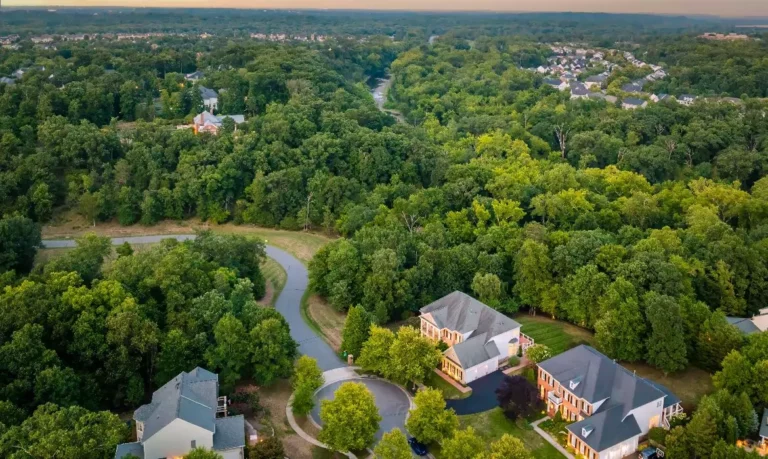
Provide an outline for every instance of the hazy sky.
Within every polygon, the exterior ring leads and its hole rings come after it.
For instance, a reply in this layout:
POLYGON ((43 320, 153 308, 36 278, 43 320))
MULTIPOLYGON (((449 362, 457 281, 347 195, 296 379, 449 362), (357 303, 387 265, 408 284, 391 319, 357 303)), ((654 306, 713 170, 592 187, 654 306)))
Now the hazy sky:
POLYGON ((625 12, 677 14, 710 14, 726 16, 768 16, 768 0, 470 0, 371 0, 367 1, 355 0, 2 0, 2 5, 30 5, 91 6, 176 7, 269 8, 362 9, 429 10, 433 11, 444 10, 531 11, 625 12))

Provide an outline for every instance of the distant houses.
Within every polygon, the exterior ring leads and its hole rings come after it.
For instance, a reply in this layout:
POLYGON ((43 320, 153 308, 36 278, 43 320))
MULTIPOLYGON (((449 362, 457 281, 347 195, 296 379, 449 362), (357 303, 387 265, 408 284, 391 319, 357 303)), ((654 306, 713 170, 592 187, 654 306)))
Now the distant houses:
POLYGON ((644 108, 648 106, 648 102, 644 100, 636 98, 631 98, 626 98, 622 100, 622 109, 633 109, 644 108))
POLYGON ((567 83, 559 79, 546 78, 543 80, 544 84, 545 84, 550 86, 561 91, 564 91, 568 87, 567 83))
POLYGON ((185 80, 195 83, 201 80, 205 77, 204 73, 201 71, 196 71, 185 75, 185 80))
POLYGON ((681 104, 682 105, 689 106, 693 105, 696 100, 697 97, 693 95, 688 94, 685 94, 681 95, 676 98, 677 102, 681 104))
POLYGON ((245 122, 244 115, 214 115, 208 111, 204 111, 193 119, 193 128, 196 134, 197 133, 207 132, 216 135, 223 126, 224 120, 231 119, 235 124, 235 130, 237 125, 245 122))
POLYGON ((571 85, 571 99, 585 99, 589 97, 590 92, 588 88, 584 84, 580 83, 575 83, 571 85))
POLYGON ((604 74, 593 75, 586 78, 584 83, 586 87, 590 89, 595 88, 602 88, 607 81, 608 75, 603 73, 604 74))
POLYGON ((213 112, 218 109, 218 93, 214 90, 200 85, 199 90, 200 94, 203 101, 203 105, 208 111, 213 112))

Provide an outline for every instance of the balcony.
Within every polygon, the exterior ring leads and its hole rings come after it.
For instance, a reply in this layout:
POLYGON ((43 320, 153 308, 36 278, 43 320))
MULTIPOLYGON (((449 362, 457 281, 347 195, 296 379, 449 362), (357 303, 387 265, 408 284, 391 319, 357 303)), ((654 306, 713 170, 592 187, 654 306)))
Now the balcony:
POLYGON ((535 344, 534 339, 522 333, 520 333, 520 341, 523 353, 524 351, 535 344))
POLYGON ((548 397, 547 397, 550 402, 557 406, 561 405, 562 403, 562 398, 557 396, 554 392, 549 392, 548 397))

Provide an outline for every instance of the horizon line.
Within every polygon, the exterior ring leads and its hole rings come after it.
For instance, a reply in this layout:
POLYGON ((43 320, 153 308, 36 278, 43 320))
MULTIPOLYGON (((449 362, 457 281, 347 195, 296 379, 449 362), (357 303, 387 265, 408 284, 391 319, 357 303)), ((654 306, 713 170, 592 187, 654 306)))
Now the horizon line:
POLYGON ((747 15, 741 14, 729 15, 714 13, 656 12, 632 11, 621 12, 598 10, 510 10, 488 9, 453 9, 413 8, 409 9, 395 8, 329 8, 307 7, 269 7, 247 6, 197 6, 169 5, 161 6, 131 5, 120 3, 128 0, 118 0, 113 4, 108 0, 102 5, 57 4, 29 3, 25 1, 6 0, 2 5, 6 11, 10 9, 87 9, 165 10, 222 10, 292 12, 355 12, 378 13, 428 13, 443 14, 447 13, 458 14, 553 14, 598 14, 618 16, 624 15, 696 18, 768 20, 768 13, 764 14, 747 15))

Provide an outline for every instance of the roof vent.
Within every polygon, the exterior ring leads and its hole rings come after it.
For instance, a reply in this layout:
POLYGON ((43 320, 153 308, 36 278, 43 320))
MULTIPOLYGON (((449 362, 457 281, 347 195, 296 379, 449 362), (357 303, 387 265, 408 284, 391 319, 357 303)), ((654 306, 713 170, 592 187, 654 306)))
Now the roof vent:
POLYGON ((586 438, 593 432, 594 428, 592 425, 587 425, 583 427, 582 428, 582 435, 585 439, 586 438))

